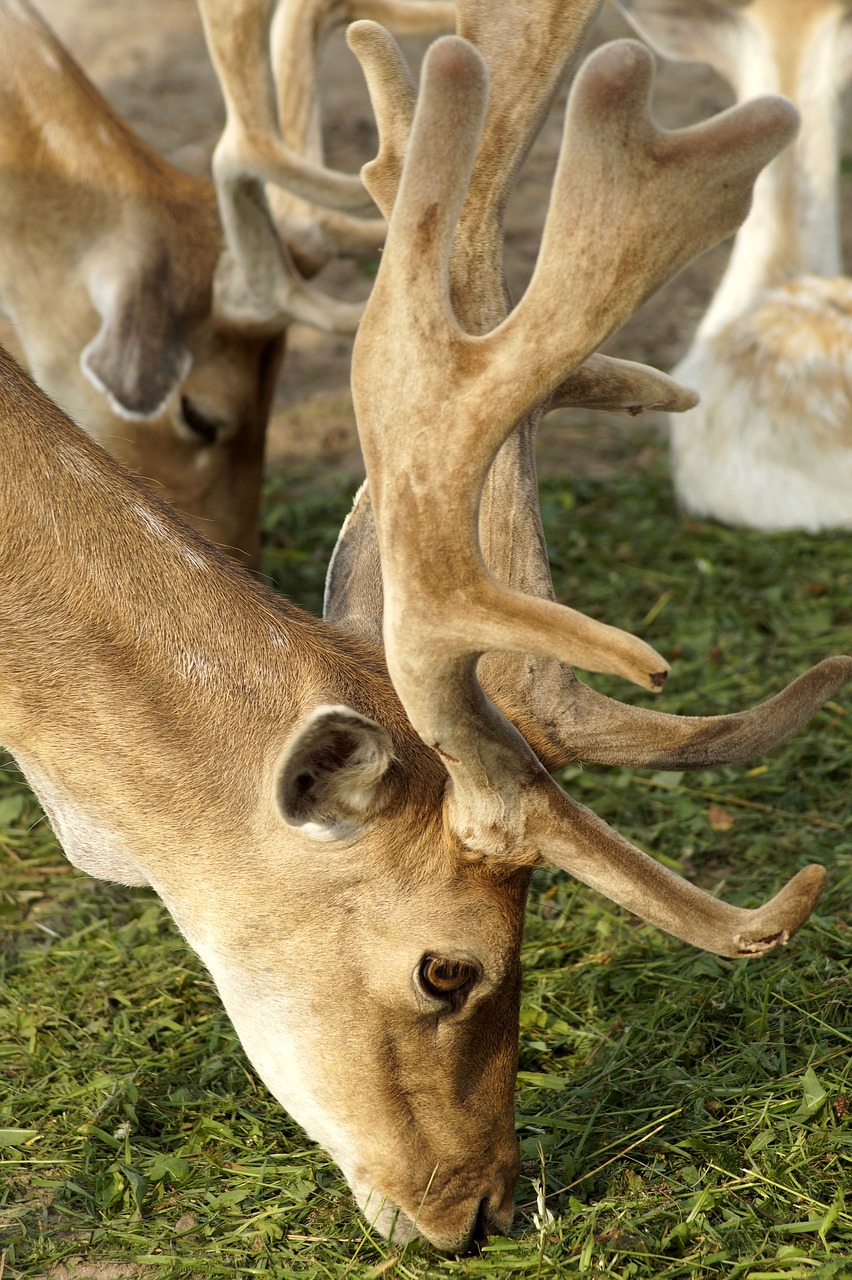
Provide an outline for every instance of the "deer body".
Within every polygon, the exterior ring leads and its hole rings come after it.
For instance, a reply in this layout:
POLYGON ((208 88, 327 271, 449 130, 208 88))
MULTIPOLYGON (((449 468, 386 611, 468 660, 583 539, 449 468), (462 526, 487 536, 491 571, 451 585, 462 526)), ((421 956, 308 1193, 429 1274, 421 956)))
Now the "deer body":
MULTIPOLYGON (((0 362, 0 734, 39 794, 71 859, 90 873, 154 887, 209 968, 248 1055, 271 1090, 339 1162, 369 1221, 397 1240, 418 1232, 444 1250, 460 1250, 509 1225, 518 1163, 512 1104, 517 1053, 520 943, 527 883, 533 866, 557 866, 690 943, 730 956, 757 956, 785 943, 811 912, 825 880, 821 867, 804 867, 763 907, 735 909, 671 874, 558 788, 543 765, 555 755, 683 766, 748 758, 792 733, 849 678, 852 659, 826 659, 764 705, 733 716, 675 718, 591 696, 564 664, 574 661, 658 688, 667 664, 645 641, 552 602, 546 570, 519 556, 523 582, 490 576, 476 544, 488 466, 515 428, 556 391, 592 402, 688 404, 688 394, 657 372, 591 355, 593 347, 664 277, 742 220, 754 175, 790 136, 796 119, 787 104, 768 98, 691 130, 662 135, 648 115, 651 57, 635 42, 601 49, 580 72, 571 93, 555 190, 535 277, 515 311, 466 328, 450 302, 453 290, 474 309, 477 274, 450 282, 453 227, 467 192, 494 226, 488 253, 498 253, 501 195, 596 7, 593 0, 503 0, 460 0, 461 37, 438 41, 426 58, 418 102, 391 34, 370 21, 350 29, 376 105, 383 142, 369 179, 390 222, 387 248, 359 338, 352 381, 375 508, 351 519, 346 598, 366 605, 329 627, 279 600, 227 561, 80 432, 4 356, 0 362), (482 654, 544 664, 552 709, 532 701, 512 665, 476 671, 482 654), (515 77, 498 74, 520 30, 543 75, 519 101, 515 77), (490 144, 502 111, 519 107, 507 159, 495 163, 490 144), (353 635, 352 616, 383 637, 384 650, 353 635), (495 117, 486 120, 489 73, 480 45, 494 62, 495 117)), ((232 301, 248 296, 253 262, 234 249, 228 281, 232 301)), ((255 231, 269 219, 250 181, 232 187, 233 212, 248 202, 255 231)))
POLYGON ((728 267, 691 346, 674 373, 700 392, 700 405, 670 423, 675 489, 686 510, 730 523, 766 529, 852 527, 852 281, 842 275, 838 219, 838 165, 841 92, 852 70, 852 26, 849 6, 836 0, 752 0, 748 4, 700 3, 687 10, 683 4, 620 0, 623 11, 664 54, 708 61, 732 84, 739 102, 765 92, 779 92, 796 102, 803 120, 798 138, 758 178, 751 212, 737 234, 728 267))

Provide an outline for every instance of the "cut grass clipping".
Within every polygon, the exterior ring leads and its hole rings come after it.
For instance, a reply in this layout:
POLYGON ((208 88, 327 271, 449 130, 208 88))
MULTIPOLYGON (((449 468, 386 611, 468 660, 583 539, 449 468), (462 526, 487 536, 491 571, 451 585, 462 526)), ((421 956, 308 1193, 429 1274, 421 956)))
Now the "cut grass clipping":
MULTIPOLYGON (((255 1081, 204 970, 152 895, 94 882, 67 866, 35 802, 10 763, 0 777, 2 952, 0 956, 0 1277, 280 1277, 573 1276, 783 1280, 852 1277, 852 980, 850 792, 852 704, 848 690, 791 743, 749 767, 681 774, 573 767, 560 776, 566 788, 660 860, 734 902, 753 905, 809 860, 829 867, 829 886, 815 917, 786 950, 755 963, 718 960, 661 934, 558 873, 537 876, 527 923, 517 1119, 523 1158, 515 1229, 469 1259, 442 1258, 424 1246, 392 1247, 370 1237, 339 1174, 255 1081)), ((852 543, 848 536, 765 536, 679 520, 664 477, 641 475, 604 482, 545 486, 544 508, 557 588, 563 600, 646 637, 674 660, 669 686, 655 705, 692 714, 753 705, 822 656, 852 650, 852 543)), ((271 489, 265 534, 268 572, 309 608, 318 608, 325 563, 349 497, 271 489)), ((621 698, 644 698, 616 681, 596 683, 621 698)))

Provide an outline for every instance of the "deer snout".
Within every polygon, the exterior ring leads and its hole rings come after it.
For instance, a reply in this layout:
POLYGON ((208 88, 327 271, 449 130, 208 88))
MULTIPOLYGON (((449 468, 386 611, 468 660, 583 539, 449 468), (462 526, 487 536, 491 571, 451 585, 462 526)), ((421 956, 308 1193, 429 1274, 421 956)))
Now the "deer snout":
POLYGON ((490 1179, 490 1185, 472 1196, 453 1196, 452 1179, 443 1185, 437 1172, 428 1191, 404 1208, 393 1197, 374 1186, 366 1194, 354 1187, 359 1206, 373 1229, 396 1244, 402 1244, 414 1237, 421 1237, 442 1253, 468 1254, 485 1244, 492 1235, 506 1234, 511 1226, 514 1209, 514 1190, 518 1169, 516 1160, 490 1179))
POLYGON ((493 1193, 480 1201, 465 1247, 458 1252, 471 1252, 487 1243, 491 1235, 507 1235, 514 1217, 514 1179, 512 1184, 503 1190, 498 1199, 493 1193))

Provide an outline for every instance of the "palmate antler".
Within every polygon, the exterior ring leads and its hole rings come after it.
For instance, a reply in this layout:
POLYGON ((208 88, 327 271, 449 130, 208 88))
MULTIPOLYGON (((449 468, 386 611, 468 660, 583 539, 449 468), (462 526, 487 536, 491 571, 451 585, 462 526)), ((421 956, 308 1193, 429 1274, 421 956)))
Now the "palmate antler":
MULTIPOLYGON (((750 760, 795 733, 852 674, 852 659, 835 657, 818 664, 773 699, 753 709, 727 716, 683 717, 626 705, 582 685, 567 666, 550 658, 519 653, 490 653, 480 663, 479 676, 486 691, 507 713, 550 769, 576 760, 637 766, 689 768, 750 760)), ((513 180, 598 4, 591 0, 569 5, 541 0, 533 18, 528 4, 505 0, 498 17, 478 0, 459 0, 459 30, 486 54, 491 93, 476 162, 452 245, 449 286, 456 318, 468 333, 486 333, 506 317, 508 305, 502 270, 502 214, 513 180)), ((480 508, 479 536, 483 559, 498 581, 549 600, 553 595, 538 506, 534 453, 535 430, 545 408, 557 403, 638 411, 663 408, 676 412, 693 406, 695 395, 658 371, 593 354, 538 403, 532 403, 502 447, 485 479, 480 508)), ((388 215, 394 201, 414 108, 414 94, 406 68, 391 37, 374 27, 352 27, 351 40, 365 67, 383 144, 377 160, 365 167, 364 176, 379 206, 388 215)), ((382 640, 382 578, 368 486, 361 491, 343 531, 328 572, 326 617, 374 640, 382 640)), ((635 207, 624 227, 625 246, 635 243, 635 207)), ((726 233, 705 223, 705 247, 726 233)))
MULTIPOLYGON (((381 269, 356 342, 352 386, 370 486, 384 589, 384 642, 390 674, 417 733, 442 756, 452 780, 451 823, 466 849, 502 862, 557 865, 687 941, 726 955, 756 955, 784 941, 809 914, 824 882, 822 868, 806 868, 770 903, 753 913, 725 906, 662 869, 554 785, 524 739, 488 699, 476 677, 477 661, 489 650, 515 651, 618 673, 654 689, 667 666, 643 641, 497 581, 484 565, 477 539, 483 488, 496 453, 531 407, 546 402, 645 296, 692 257, 736 227, 746 211, 752 181, 762 166, 795 133, 796 112, 780 99, 762 99, 689 130, 669 134, 656 128, 647 113, 652 61, 640 46, 624 41, 597 52, 580 72, 569 99, 565 135, 538 264, 527 292, 510 316, 486 332, 474 333, 460 324, 464 291, 450 275, 453 236, 474 165, 485 110, 488 78, 482 58, 468 42, 450 37, 434 45, 426 61, 381 269)), ((350 32, 377 103, 402 92, 401 63, 384 31, 359 23, 350 32)), ((400 146, 392 140, 376 162, 377 188, 392 187, 400 146)), ((805 676, 805 697, 849 672, 848 659, 805 676)), ((782 697, 781 719, 790 721, 788 702, 801 703, 802 682, 782 697)), ((499 223, 499 199, 486 206, 499 223)))
POLYGON ((227 248, 216 281, 216 303, 223 317, 275 330, 293 319, 333 332, 352 332, 358 324, 363 306, 334 299, 308 283, 294 263, 293 252, 315 269, 333 254, 375 252, 386 232, 359 177, 330 169, 323 163, 319 116, 318 62, 321 43, 331 28, 358 17, 378 18, 400 33, 433 32, 453 26, 454 6, 446 0, 199 0, 207 44, 225 99, 226 127, 214 153, 213 168, 227 248), (265 183, 281 188, 267 199, 265 183), (342 211, 362 211, 361 218, 342 211))

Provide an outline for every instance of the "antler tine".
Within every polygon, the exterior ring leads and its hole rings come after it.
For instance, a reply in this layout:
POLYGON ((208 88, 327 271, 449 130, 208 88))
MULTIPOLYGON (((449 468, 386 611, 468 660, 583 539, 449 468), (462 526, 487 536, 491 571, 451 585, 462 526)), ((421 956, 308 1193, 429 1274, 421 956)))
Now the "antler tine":
POLYGON ((812 912, 827 880, 824 868, 813 863, 803 868, 768 902, 756 909, 740 909, 711 897, 643 853, 592 812, 551 785, 541 789, 528 809, 525 835, 532 845, 540 841, 546 848, 545 861, 563 869, 612 900, 678 938, 717 955, 752 959, 785 944, 812 912))
POLYGON ((361 64, 367 84, 379 134, 379 150, 377 156, 361 168, 362 180, 385 218, 389 218, 396 196, 416 102, 416 92, 409 68, 394 38, 388 30, 374 22, 357 21, 347 29, 347 42, 361 64))
MULTIPOLYGON (((308 91, 317 78, 317 30, 361 19, 374 19, 401 35, 430 34, 454 29, 455 6, 445 0, 325 0, 318 18, 307 25, 301 0, 294 4, 283 0, 279 7, 272 33, 276 62, 284 72, 278 77, 278 116, 283 140, 295 151, 306 154, 314 161, 322 162, 322 144, 315 96, 308 91)), ((353 216, 309 203, 292 190, 272 190, 269 203, 279 232, 303 256, 320 265, 333 253, 372 254, 384 241, 386 226, 384 218, 353 216)))
MULTIPOLYGON (((269 49, 270 19, 276 0, 198 0, 208 49, 222 89, 226 111, 226 126, 217 148, 216 166, 224 178, 249 172, 253 178, 274 183, 283 183, 307 199, 330 207, 361 209, 370 205, 358 176, 341 174, 325 167, 282 141, 276 111, 276 89, 269 49)), ((318 34, 323 30, 324 11, 329 8, 329 0, 311 0, 302 7, 303 21, 318 34)), ((317 87, 313 79, 301 88, 308 93, 307 108, 311 111, 317 87)), ((299 68, 287 67, 293 75, 299 68)))
POLYGON ((538 694, 542 708, 549 702, 547 713, 532 713, 518 696, 517 682, 506 671, 490 670, 488 681, 480 671, 489 693, 518 726, 547 769, 555 770, 569 763, 584 762, 658 769, 689 769, 746 763, 798 733, 818 709, 852 677, 852 657, 836 656, 822 660, 769 700, 740 712, 711 716, 683 716, 627 705, 593 690, 557 664, 541 664, 538 670, 538 694))
POLYGON ((681 412, 694 407, 698 401, 697 393, 662 372, 633 362, 596 354, 591 356, 556 388, 548 402, 548 409, 563 406, 627 412, 633 415, 652 410, 656 411, 681 412))
POLYGON ((738 226, 748 210, 752 184, 760 169, 795 135, 799 115, 785 99, 765 97, 730 110, 692 128, 669 133, 654 126, 648 109, 654 62, 646 49, 634 41, 618 41, 597 51, 587 61, 570 97, 563 144, 536 269, 518 308, 489 340, 506 346, 503 359, 529 363, 530 331, 541 341, 540 356, 518 393, 517 408, 559 384, 569 364, 609 335, 666 278, 738 226), (566 306, 566 278, 571 280, 571 297, 590 300, 588 306, 566 306), (637 271, 634 259, 641 244, 641 268, 637 271), (697 209, 689 207, 694 199, 705 202, 697 209), (650 220, 643 202, 654 207, 650 220))

